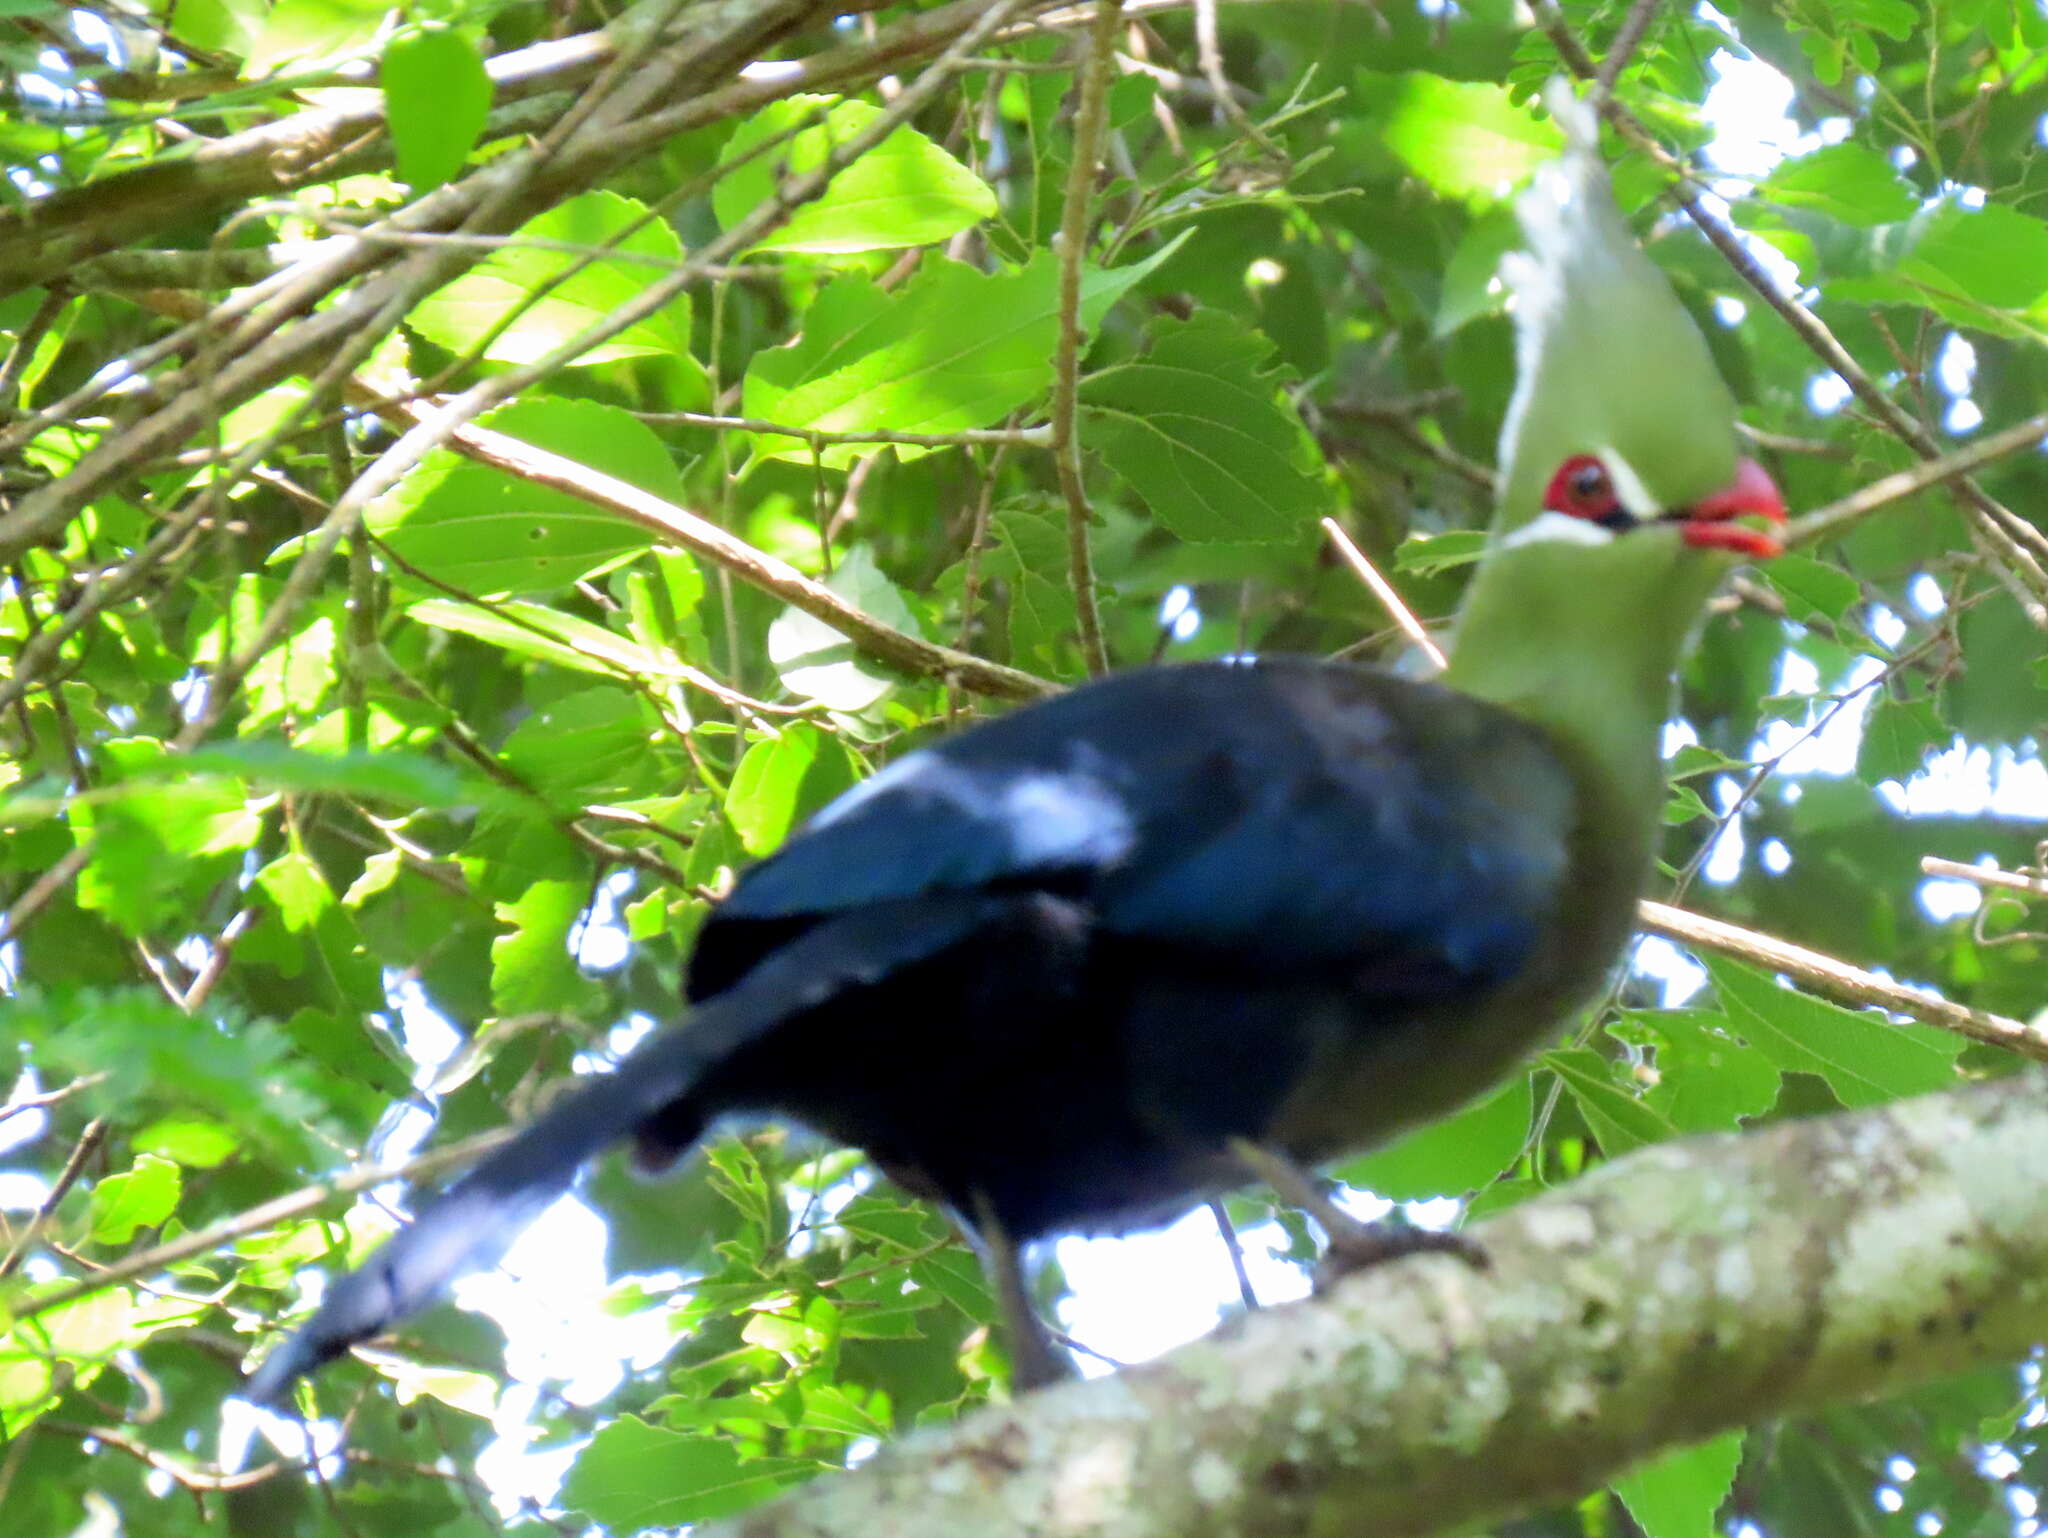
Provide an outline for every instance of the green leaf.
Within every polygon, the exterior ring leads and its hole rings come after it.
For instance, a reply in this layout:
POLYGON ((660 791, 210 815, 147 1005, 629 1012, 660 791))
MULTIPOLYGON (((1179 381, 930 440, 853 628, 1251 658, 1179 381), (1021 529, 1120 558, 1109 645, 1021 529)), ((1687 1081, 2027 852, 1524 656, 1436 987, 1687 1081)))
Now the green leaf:
MULTIPOLYGON (((896 677, 858 651, 843 633, 806 612, 789 607, 770 625, 767 637, 768 656, 790 691, 837 711, 858 713, 881 699, 894 686, 896 677)), ((919 636, 922 628, 896 586, 879 571, 867 546, 851 550, 824 584, 861 611, 900 631, 919 636)))
POLYGON ((124 1245, 141 1229, 155 1227, 166 1221, 175 1209, 182 1191, 182 1175, 177 1163, 153 1153, 141 1153, 135 1159, 129 1171, 103 1178, 92 1191, 90 1214, 92 1242, 104 1245, 124 1245))
POLYGON ((379 77, 400 174, 417 193, 444 183, 459 171, 486 124, 493 91, 479 51, 466 34, 447 28, 432 26, 395 36, 385 46, 379 77))
POLYGON ((987 1282, 975 1257, 962 1246, 938 1252, 912 1263, 911 1274, 919 1286, 936 1293, 976 1324, 994 1323, 996 1310, 987 1282))
POLYGON ((1676 826, 1700 819, 1712 819, 1715 815, 1702 798, 1691 786, 1673 783, 1669 788, 1661 813, 1662 820, 1666 826, 1676 826))
POLYGON ((817 757, 820 738, 816 729, 800 722, 749 747, 735 771, 727 794, 726 811, 749 854, 759 857, 779 847, 794 822, 801 780, 812 768, 817 757))
POLYGON ((1083 440, 1134 487, 1159 521, 1185 540, 1292 540, 1334 506, 1316 445, 1279 389, 1279 375, 1259 372, 1273 354, 1271 343, 1222 312, 1202 310, 1186 322, 1166 315, 1148 327, 1149 348, 1144 358, 1089 376, 1079 386, 1086 415, 1083 440))
POLYGON ((1519 248, 1523 236, 1511 209, 1504 206, 1481 214, 1467 226, 1446 267, 1431 330, 1436 338, 1445 338, 1474 318, 1499 313, 1505 306, 1505 286, 1497 279, 1501 260, 1506 253, 1519 248))
POLYGON ((1741 1459, 1744 1432, 1733 1431, 1702 1444, 1656 1457, 1613 1482, 1612 1487, 1647 1538, 1716 1538, 1720 1530, 1714 1520, 1731 1489, 1741 1459))
POLYGON ((113 1288, 50 1309, 0 1335, 0 1435, 13 1441, 50 1403, 60 1365, 66 1390, 88 1388, 108 1358, 137 1341, 134 1297, 127 1289, 113 1288))
POLYGON ((1437 535, 1413 534, 1394 549, 1395 571, 1429 577, 1477 561, 1486 546, 1488 536, 1484 530, 1457 530, 1437 535))
POLYGON ((496 1410, 499 1386, 496 1379, 485 1373, 446 1366, 423 1365, 395 1357, 379 1354, 373 1364, 379 1372, 393 1382, 398 1403, 406 1406, 422 1398, 432 1398, 480 1419, 489 1420, 496 1410))
POLYGON ((1974 743, 2000 741, 2014 744, 2041 734, 2048 714, 2048 667, 2042 667, 2040 635, 2016 603, 2000 594, 1967 610, 1957 620, 1957 633, 1967 665, 1943 692, 1947 715, 1954 728, 1974 743))
POLYGON ((391 747, 370 752, 333 754, 312 751, 275 737, 260 736, 206 745, 164 762, 167 772, 209 773, 233 776, 254 788, 309 794, 327 793, 384 801, 415 808, 449 807, 471 798, 477 788, 449 767, 426 756, 391 747))
POLYGON ((1831 291, 1850 301, 1919 304, 1961 324, 1994 324, 2002 312, 2032 311, 2048 297, 2048 223, 2002 203, 1988 203, 1975 209, 1950 200, 1900 223, 1873 228, 1866 238, 1832 253, 1831 267, 1845 276, 1831 285, 1831 291))
MULTIPOLYGON (((985 274, 951 260, 927 258, 911 281, 891 294, 863 276, 843 276, 824 288, 805 316, 802 335, 792 345, 755 354, 744 385, 745 414, 801 429, 852 432, 883 430, 938 434, 993 426, 1043 393, 1050 383, 1057 332, 1057 266, 1049 253, 1041 252, 1024 268, 985 274)), ((1147 260, 1106 272, 1092 268, 1083 273, 1081 324, 1092 331, 1116 299, 1172 253, 1171 245, 1147 260)), ((757 454, 809 461, 812 450, 799 440, 762 435, 757 454)), ((835 469, 874 451, 870 445, 824 447, 818 462, 835 469)), ((910 461, 933 450, 900 444, 893 449, 899 460, 910 461)))
POLYGON ((1616 1085, 1607 1061, 1588 1048, 1568 1048, 1545 1053, 1541 1064, 1559 1074, 1608 1158, 1614 1158, 1635 1148, 1675 1137, 1678 1130, 1654 1107, 1616 1085))
POLYGON ((1704 774, 1729 772, 1746 773, 1754 766, 1748 761, 1734 758, 1701 744, 1683 744, 1665 760, 1666 779, 1674 780, 1690 778, 1704 774))
POLYGON ((1344 1163, 1334 1171, 1340 1180, 1396 1202, 1440 1196, 1459 1196, 1487 1185, 1520 1156, 1529 1133, 1533 1109, 1533 1090, 1528 1074, 1519 1074, 1499 1090, 1446 1119, 1416 1128, 1381 1150, 1344 1163))
POLYGON ((146 1110, 152 1117, 167 1110, 221 1118, 247 1139, 294 1157, 304 1150, 308 1124, 320 1120, 319 1101, 306 1092, 293 1044, 275 1024, 239 1015, 186 1014, 154 988, 88 989, 74 986, 44 990, 25 985, 15 997, 0 1000, 0 1039, 20 1043, 52 1080, 104 1075, 85 1101, 96 1115, 124 1121, 146 1110))
POLYGON ((588 992, 570 948, 574 930, 589 899, 588 883, 560 880, 543 880, 532 882, 517 900, 495 904, 496 919, 510 929, 494 938, 491 947, 493 1008, 501 1016, 553 1011, 572 1013, 587 1001, 588 992))
POLYGON ((1953 731, 1943 722, 1933 700, 1898 700, 1883 696, 1869 714, 1859 746, 1856 771, 1858 779, 1873 786, 1886 780, 1904 781, 1918 771, 1930 750, 1947 747, 1954 739, 1953 731))
POLYGON ((611 1531, 625 1533, 711 1521, 743 1511, 816 1472, 819 1465, 794 1459, 746 1458, 730 1443, 707 1436, 677 1433, 627 1414, 599 1431, 579 1454, 564 1483, 560 1499, 566 1509, 579 1512, 611 1531))
MULTIPOLYGON (((367 514, 368 527, 402 560, 438 581, 479 597, 557 590, 648 547, 651 536, 633 523, 559 491, 438 450, 367 514)), ((484 418, 482 424, 675 503, 686 499, 684 487, 668 451, 650 429, 617 407, 538 396, 508 406, 484 418)))
POLYGON ((1075 633, 1078 620, 1073 588, 1067 578, 1069 552, 1064 508, 1047 496, 1016 499, 995 508, 990 519, 990 545, 983 557, 985 574, 1007 586, 1010 652, 1017 664, 1057 672, 1060 643, 1075 633))
POLYGON ((540 706, 514 729, 499 752, 501 757, 526 783, 568 811, 580 811, 583 802, 598 799, 613 801, 658 793, 673 782, 674 766, 649 746, 661 731, 660 721, 642 699, 616 687, 579 688, 540 706))
MULTIPOLYGON (((75 882, 78 904, 134 934, 144 934, 169 919, 191 896, 190 887, 209 884, 227 858, 249 848, 261 834, 262 818, 241 786, 233 781, 207 778, 184 782, 125 785, 101 802, 73 806, 70 822, 91 854, 75 882)), ((154 759, 156 744, 147 744, 154 759)))
MULTIPOLYGON (((425 299, 408 314, 408 325, 438 346, 464 357, 481 348, 483 358, 514 364, 534 362, 637 297, 682 261, 682 245, 665 221, 636 200, 596 190, 577 196, 535 217, 511 237, 511 243, 425 299)), ((649 355, 676 356, 688 353, 691 310, 679 300, 576 357, 578 367, 649 355)))
POLYGON ((1620 1039, 1655 1046, 1656 1081, 1644 1097, 1647 1104, 1685 1133, 1734 1130, 1742 1119, 1763 1115, 1777 1102, 1782 1075, 1765 1055, 1740 1040, 1727 1016, 1707 1010, 1679 1010, 1629 1012, 1609 1030, 1620 1039))
POLYGON ((187 1168, 210 1169, 220 1167, 242 1147, 242 1139, 231 1129, 210 1119, 186 1116, 160 1119, 138 1130, 132 1138, 132 1145, 140 1153, 159 1155, 187 1168))
POLYGON ((847 1386, 822 1382, 811 1377, 799 1382, 803 1409, 802 1427, 850 1437, 888 1438, 893 1429, 887 1420, 879 1417, 866 1405, 857 1400, 847 1386))
POLYGON ((366 50, 375 38, 389 8, 378 0, 278 0, 262 23, 244 65, 244 74, 252 80, 270 74, 288 61, 303 67, 346 58, 366 50))
POLYGON ((1854 1110, 1953 1085, 1955 1079, 1954 1060, 1965 1044, 1962 1037, 1915 1024, 1895 1025, 1874 1012, 1854 1012, 1776 984, 1763 974, 1724 957, 1701 957, 1736 1030, 1782 1070, 1812 1073, 1824 1079, 1842 1104, 1854 1110))
POLYGON ((269 899, 288 930, 297 933, 313 927, 335 904, 334 896, 317 864, 302 851, 291 849, 256 872, 255 883, 269 899))
POLYGON ((674 659, 636 643, 587 620, 536 604, 509 599, 486 606, 437 598, 416 603, 406 611, 408 618, 432 627, 474 637, 512 653, 534 657, 558 666, 613 679, 624 675, 650 679, 685 677, 674 659))
MULTIPOLYGON (((942 241, 998 213, 997 199, 984 181, 924 135, 904 125, 835 176, 821 196, 801 205, 751 249, 830 254, 923 245, 942 241)), ((720 162, 729 169, 712 190, 713 209, 722 227, 729 231, 775 194, 779 182, 818 170, 834 148, 866 130, 882 113, 866 102, 805 94, 769 104, 742 123, 728 141, 720 162)))
POLYGON ((1918 199, 1886 157, 1862 145, 1845 142, 1782 161, 1756 190, 1764 199, 1854 226, 1875 226, 1909 219, 1918 208, 1918 199))
POLYGON ((1804 556, 1788 553, 1763 564, 1760 568, 1774 589, 1786 600, 1788 617, 1805 624, 1818 617, 1838 624, 1862 595, 1857 581, 1839 568, 1804 556))
POLYGON ((1445 196, 1491 202, 1500 200, 1559 153, 1563 141, 1555 125, 1516 102, 1505 88, 1484 82, 1451 80, 1425 71, 1389 76, 1364 73, 1360 93, 1375 109, 1384 145, 1423 181, 1445 196))
POLYGON ((748 748, 734 774, 727 796, 726 812, 748 853, 760 857, 779 846, 801 814, 814 810, 853 784, 852 768, 846 750, 815 727, 801 722, 788 725, 778 736, 758 741, 748 748))

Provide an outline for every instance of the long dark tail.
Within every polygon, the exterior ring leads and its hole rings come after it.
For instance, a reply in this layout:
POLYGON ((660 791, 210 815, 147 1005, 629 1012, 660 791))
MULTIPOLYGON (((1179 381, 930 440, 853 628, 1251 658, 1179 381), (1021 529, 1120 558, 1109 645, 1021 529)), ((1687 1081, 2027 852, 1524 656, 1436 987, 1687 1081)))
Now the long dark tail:
POLYGON ((412 1225, 395 1235, 357 1271, 333 1281, 315 1314, 251 1376, 241 1396, 255 1404, 276 1404, 294 1381, 431 1303, 458 1277, 496 1264, 518 1233, 570 1187, 581 1167, 654 1111, 686 1097, 707 1065, 700 1053, 682 1050, 695 1026, 720 1011, 716 1001, 686 1028, 664 1033, 661 1053, 636 1053, 619 1071, 591 1079, 565 1094, 543 1115, 421 1209, 412 1225))
POLYGON ((611 1074, 591 1078, 562 1096, 548 1111, 425 1206, 410 1227, 392 1237, 361 1269, 333 1282, 312 1318, 252 1373, 240 1397, 258 1405, 276 1404, 294 1381, 434 1301, 458 1277, 495 1264, 521 1230, 570 1187, 583 1164, 658 1116, 663 1146, 684 1146, 721 1107, 691 1107, 706 1074, 786 1020, 842 991, 874 981, 961 942, 1032 901, 1029 897, 941 894, 836 916, 775 952, 732 989, 697 1007, 688 1020, 649 1039, 611 1074))

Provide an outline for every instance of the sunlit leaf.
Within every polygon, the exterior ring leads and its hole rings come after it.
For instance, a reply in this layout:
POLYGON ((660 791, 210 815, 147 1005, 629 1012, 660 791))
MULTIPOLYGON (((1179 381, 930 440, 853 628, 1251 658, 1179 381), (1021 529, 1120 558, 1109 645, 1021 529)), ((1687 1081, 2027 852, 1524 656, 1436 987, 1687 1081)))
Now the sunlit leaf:
MULTIPOLYGON (((822 196, 804 203, 755 244, 754 249, 820 253, 846 253, 939 242, 996 214, 996 196, 982 179, 914 128, 898 126, 871 151, 834 176, 822 196)), ((713 189, 713 206, 722 225, 731 230, 774 194, 778 183, 819 171, 834 148, 865 130, 881 115, 879 108, 864 102, 801 93, 759 109, 732 135, 721 158, 731 169, 713 189)))

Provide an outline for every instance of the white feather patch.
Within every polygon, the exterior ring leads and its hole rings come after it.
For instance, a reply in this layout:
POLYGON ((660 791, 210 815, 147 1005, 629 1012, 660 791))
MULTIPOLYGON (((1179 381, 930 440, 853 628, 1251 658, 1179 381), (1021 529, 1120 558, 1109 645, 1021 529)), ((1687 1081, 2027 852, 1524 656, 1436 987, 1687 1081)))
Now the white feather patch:
POLYGON ((1500 540, 1500 548, 1507 549, 1541 543, 1554 543, 1599 546, 1611 543, 1615 537, 1612 531, 1587 519, 1550 510, 1546 510, 1530 521, 1509 533, 1500 540))
POLYGON ((878 796, 889 794, 941 803, 986 826, 990 837, 1006 839, 1011 858, 1019 868, 1114 864, 1128 854, 1137 837, 1128 809, 1115 792, 1099 779, 1081 770, 978 774, 926 751, 905 757, 842 795, 813 818, 810 827, 820 830, 841 821, 878 796))

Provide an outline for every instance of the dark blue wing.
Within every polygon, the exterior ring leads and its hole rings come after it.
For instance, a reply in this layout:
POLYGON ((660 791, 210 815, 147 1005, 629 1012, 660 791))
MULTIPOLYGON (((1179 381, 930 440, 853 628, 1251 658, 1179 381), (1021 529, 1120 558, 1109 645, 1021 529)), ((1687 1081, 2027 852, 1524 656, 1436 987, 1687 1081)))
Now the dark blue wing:
POLYGON ((1394 966, 1477 984, 1513 973, 1559 902, 1578 805, 1569 774, 1543 735, 1506 713, 1437 687, 1302 658, 1247 664, 1196 664, 1123 674, 1001 718, 904 758, 826 808, 784 850, 747 872, 706 930, 692 971, 693 994, 716 991, 786 935, 829 913, 940 890, 1045 888, 1089 901, 1101 933, 1282 967, 1394 966))

